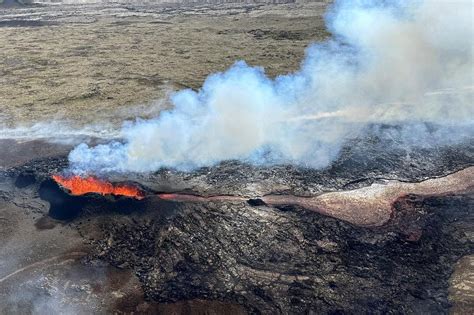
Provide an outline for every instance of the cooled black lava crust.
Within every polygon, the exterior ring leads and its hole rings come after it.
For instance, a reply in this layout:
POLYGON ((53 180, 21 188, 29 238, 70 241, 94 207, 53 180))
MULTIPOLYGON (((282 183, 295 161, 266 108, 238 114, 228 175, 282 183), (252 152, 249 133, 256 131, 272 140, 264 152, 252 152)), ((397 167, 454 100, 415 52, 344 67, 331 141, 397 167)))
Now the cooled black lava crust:
MULTIPOLYGON (((449 311, 448 282, 454 264, 460 257, 474 253, 474 193, 426 198, 408 196, 395 204, 396 216, 385 226, 374 229, 356 227, 341 221, 295 207, 269 208, 256 199, 249 202, 212 202, 195 204, 164 202, 152 197, 141 201, 95 196, 71 197, 47 180, 49 175, 68 166, 64 156, 34 162, 5 172, 17 180, 19 188, 34 184, 51 206, 51 213, 62 213, 55 206, 77 202, 81 208, 68 219, 95 248, 88 260, 105 262, 121 268, 131 268, 139 278, 146 296, 150 301, 167 302, 196 299, 216 300, 243 305, 248 312, 269 314, 280 313, 354 314, 417 313, 444 314, 449 311), (104 219, 99 221, 102 235, 87 235, 88 219, 101 215, 104 219), (47 193, 48 189, 65 200, 55 204, 47 193)), ((403 180, 420 180, 432 176, 441 176, 474 164, 474 147, 471 141, 461 145, 438 148, 405 149, 384 144, 380 139, 367 139, 344 149, 339 160, 326 170, 312 170, 283 166, 260 168, 232 162, 186 174, 178 172, 162 170, 154 174, 130 176, 147 188, 165 187, 157 181, 166 179, 166 185, 200 192, 200 187, 192 187, 193 179, 198 178, 209 186, 202 192, 237 193, 249 183, 285 183, 290 188, 286 193, 303 193, 331 189, 346 189, 364 186, 380 178, 397 178, 403 180)))
POLYGON ((399 233, 394 226, 375 230, 358 228, 337 220, 299 209, 282 212, 267 208, 256 210, 245 204, 224 204, 186 205, 165 225, 149 218, 137 218, 134 225, 115 222, 102 226, 108 238, 95 242, 101 257, 116 266, 127 266, 134 269, 141 280, 149 299, 164 302, 187 300, 198 298, 235 302, 243 305, 252 313, 306 313, 311 310, 317 313, 419 313, 442 314, 447 312, 450 306, 447 293, 449 277, 454 263, 462 256, 474 253, 474 242, 467 236, 474 231, 474 194, 439 198, 429 198, 422 201, 408 202, 417 214, 418 226, 423 231, 419 240, 412 240, 405 234, 399 233))

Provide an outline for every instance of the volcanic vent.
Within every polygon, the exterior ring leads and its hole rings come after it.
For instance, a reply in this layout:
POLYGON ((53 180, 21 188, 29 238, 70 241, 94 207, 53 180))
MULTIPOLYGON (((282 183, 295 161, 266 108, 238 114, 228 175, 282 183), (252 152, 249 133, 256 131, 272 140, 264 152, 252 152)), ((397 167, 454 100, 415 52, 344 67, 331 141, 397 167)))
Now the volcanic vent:
MULTIPOLYGON (((142 211, 148 209, 150 205, 156 202, 157 197, 151 196, 145 199, 146 195, 146 191, 136 183, 112 182, 92 176, 83 177, 79 176, 64 176, 55 174, 47 177, 46 179, 40 182, 39 189, 40 198, 49 202, 50 206, 49 211, 49 216, 59 220, 72 220, 82 215, 85 210, 91 212, 97 213, 116 212, 124 214, 130 213, 134 211, 142 211)), ((159 205, 166 209, 167 207, 166 203, 159 205)), ((19 178, 25 177, 20 174, 19 178)))
POLYGON ((102 180, 92 176, 83 177, 76 175, 68 177, 57 175, 53 175, 52 178, 59 184, 66 189, 73 195, 78 196, 90 193, 94 193, 104 195, 108 195, 123 196, 138 199, 138 200, 143 199, 145 195, 144 192, 135 186, 127 184, 113 184, 105 180, 102 180))

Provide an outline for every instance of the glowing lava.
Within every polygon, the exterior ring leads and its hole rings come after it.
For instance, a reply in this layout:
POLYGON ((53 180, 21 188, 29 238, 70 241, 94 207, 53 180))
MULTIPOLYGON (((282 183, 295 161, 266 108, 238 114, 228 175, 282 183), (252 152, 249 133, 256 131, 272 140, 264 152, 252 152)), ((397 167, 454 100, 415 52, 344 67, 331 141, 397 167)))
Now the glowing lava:
POLYGON ((88 193, 95 193, 103 195, 111 195, 124 196, 133 198, 138 199, 144 199, 144 194, 141 190, 136 187, 130 185, 120 184, 115 185, 109 182, 102 180, 96 178, 91 176, 85 178, 78 176, 72 176, 67 178, 59 175, 53 175, 52 178, 59 184, 63 187, 69 190, 72 195, 82 195, 88 193))

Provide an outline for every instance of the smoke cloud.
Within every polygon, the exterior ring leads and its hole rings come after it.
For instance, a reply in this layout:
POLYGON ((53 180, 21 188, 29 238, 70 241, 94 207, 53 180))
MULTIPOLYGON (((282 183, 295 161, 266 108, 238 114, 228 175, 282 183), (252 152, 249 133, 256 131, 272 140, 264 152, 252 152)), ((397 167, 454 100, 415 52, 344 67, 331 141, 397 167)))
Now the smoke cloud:
POLYGON ((164 166, 186 170, 214 164, 224 160, 237 159, 256 164, 275 164, 290 163, 314 168, 325 167, 335 159, 345 141, 363 132, 371 124, 390 124, 402 126, 396 136, 410 144, 439 144, 457 141, 473 135, 474 116, 473 95, 473 18, 471 1, 361 1, 337 1, 327 13, 327 26, 333 35, 330 40, 310 46, 299 71, 272 79, 266 76, 262 68, 249 66, 243 61, 238 62, 225 72, 209 75, 200 91, 186 90, 177 92, 169 98, 174 108, 160 113, 157 118, 124 123, 121 133, 124 142, 117 141, 92 147, 81 143, 69 155, 71 168, 75 173, 94 172, 154 171, 164 166))

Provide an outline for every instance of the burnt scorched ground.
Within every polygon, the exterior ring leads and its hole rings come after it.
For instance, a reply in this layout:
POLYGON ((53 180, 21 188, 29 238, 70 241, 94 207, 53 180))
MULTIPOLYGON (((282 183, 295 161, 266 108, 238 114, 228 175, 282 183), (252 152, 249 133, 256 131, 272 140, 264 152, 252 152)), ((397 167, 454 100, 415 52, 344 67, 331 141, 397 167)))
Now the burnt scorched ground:
MULTIPOLYGON (((105 265, 132 272, 137 278, 145 300, 158 310, 166 303, 191 303, 185 307, 173 305, 173 311, 199 304, 199 309, 226 307, 234 313, 248 312, 253 313, 447 313, 451 305, 448 295, 449 279, 456 262, 464 256, 474 254, 474 196, 471 189, 462 194, 430 197, 407 196, 396 201, 394 216, 386 225, 375 228, 362 228, 294 206, 269 207, 262 204, 234 201, 187 203, 164 201, 155 196, 136 201, 121 198, 92 195, 72 197, 49 180, 49 176, 67 167, 66 157, 61 154, 6 169, 4 174, 16 185, 14 192, 2 191, 3 199, 19 206, 67 221, 72 229, 76 230, 87 245, 87 257, 81 262, 87 266, 105 265), (78 206, 72 214, 60 217, 73 204, 78 206), (34 201, 39 199, 43 206, 36 210, 34 201), (205 304, 201 301, 225 304, 205 304)), ((361 187, 385 178, 407 181, 419 181, 430 177, 443 176, 474 165, 473 146, 471 142, 432 149, 428 148, 408 150, 385 143, 383 139, 368 138, 358 140, 345 148, 339 159, 328 169, 318 171, 287 166, 257 167, 231 162, 187 174, 168 170, 145 176, 136 174, 114 175, 115 180, 132 180, 151 195, 157 192, 189 192, 203 195, 232 194, 255 197, 270 193, 309 195, 323 191, 336 191, 361 187)), ((126 310, 137 310, 133 303, 126 310)), ((116 304, 116 309, 123 310, 123 305, 116 304)))

